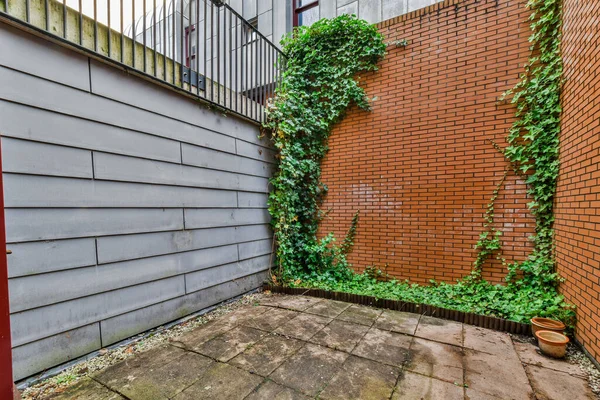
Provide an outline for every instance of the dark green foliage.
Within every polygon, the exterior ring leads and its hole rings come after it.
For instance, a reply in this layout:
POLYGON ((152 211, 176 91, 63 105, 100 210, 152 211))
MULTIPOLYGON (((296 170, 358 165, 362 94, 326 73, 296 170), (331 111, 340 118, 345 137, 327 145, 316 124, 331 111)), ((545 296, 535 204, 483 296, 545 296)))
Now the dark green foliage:
POLYGON ((382 37, 374 26, 350 16, 345 15, 330 20, 323 19, 308 27, 300 27, 283 41, 283 47, 288 59, 281 83, 267 111, 268 119, 266 125, 273 133, 273 141, 279 152, 277 172, 272 180, 273 190, 269 199, 269 206, 277 244, 278 275, 280 280, 287 281, 301 277, 317 277, 349 273, 344 253, 352 246, 346 243, 341 247, 335 245, 335 238, 330 234, 321 240, 317 239, 318 224, 322 216, 319 207, 328 188, 321 183, 321 162, 328 150, 327 143, 332 125, 337 122, 352 103, 363 109, 369 109, 369 102, 356 77, 356 73, 375 70, 377 62, 384 56, 385 48, 382 37))
POLYGON ((327 143, 332 125, 337 122, 352 102, 363 109, 369 109, 368 100, 355 75, 362 71, 373 71, 385 52, 383 38, 373 26, 349 16, 341 16, 331 20, 322 20, 309 27, 301 27, 283 42, 288 58, 287 68, 275 98, 268 108, 268 121, 265 125, 273 132, 273 141, 279 152, 278 171, 271 181, 274 189, 269 198, 269 206, 277 244, 278 282, 294 286, 319 288, 434 305, 457 310, 501 317, 526 323, 533 315, 560 319, 569 325, 573 325, 574 311, 557 292, 558 277, 553 256, 553 203, 558 173, 558 137, 560 129, 560 79, 562 71, 560 52, 561 0, 530 0, 528 4, 532 11, 531 56, 520 81, 509 93, 517 109, 517 119, 508 136, 509 146, 503 151, 493 142, 494 147, 505 155, 513 168, 526 178, 529 194, 533 200, 529 205, 536 220, 535 249, 526 262, 509 264, 500 256, 501 232, 494 225, 494 203, 505 180, 506 172, 495 188, 485 214, 485 230, 475 247, 480 250, 471 274, 455 284, 431 282, 430 287, 391 280, 373 266, 361 274, 355 274, 348 266, 346 255, 351 249, 358 221, 358 212, 354 217, 345 241, 338 247, 332 233, 318 241, 317 232, 322 215, 319 207, 328 189, 321 181, 321 162, 328 150, 327 143), (494 285, 481 279, 481 269, 486 259, 495 254, 509 269, 506 285, 494 285))

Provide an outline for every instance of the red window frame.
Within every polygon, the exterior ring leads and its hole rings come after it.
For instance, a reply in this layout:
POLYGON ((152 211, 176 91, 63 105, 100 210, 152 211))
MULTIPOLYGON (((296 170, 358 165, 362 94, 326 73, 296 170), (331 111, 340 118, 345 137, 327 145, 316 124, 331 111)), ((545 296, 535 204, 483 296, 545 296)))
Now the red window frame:
POLYGON ((299 0, 292 0, 293 12, 293 26, 295 27, 300 25, 298 25, 299 19, 299 15, 303 12, 315 7, 319 5, 319 0, 315 0, 312 2, 303 6, 298 6, 299 0))

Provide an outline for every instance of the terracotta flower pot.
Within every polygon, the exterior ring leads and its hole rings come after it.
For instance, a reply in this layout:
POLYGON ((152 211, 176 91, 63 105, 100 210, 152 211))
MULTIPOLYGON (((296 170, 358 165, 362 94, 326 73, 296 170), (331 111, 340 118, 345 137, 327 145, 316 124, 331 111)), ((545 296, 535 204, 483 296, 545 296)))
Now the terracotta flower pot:
POLYGON ((545 355, 556 358, 564 358, 566 351, 566 346, 569 341, 568 337, 561 333, 552 331, 538 330, 535 334, 538 340, 538 344, 542 353, 545 355))
POLYGON ((530 320, 531 321, 532 331, 535 336, 536 332, 541 330, 552 331, 559 333, 561 333, 565 330, 566 326, 562 322, 555 320, 547 318, 535 317, 530 320))

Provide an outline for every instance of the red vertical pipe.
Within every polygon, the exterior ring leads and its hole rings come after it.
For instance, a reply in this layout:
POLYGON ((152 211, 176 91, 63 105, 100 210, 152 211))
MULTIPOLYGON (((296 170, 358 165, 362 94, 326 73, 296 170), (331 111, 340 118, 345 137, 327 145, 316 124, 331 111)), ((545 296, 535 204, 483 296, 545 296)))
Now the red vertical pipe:
POLYGON ((8 286, 8 273, 7 269, 5 224, 4 213, 4 202, 2 172, 1 145, 0 146, 0 399, 13 399, 13 378, 11 348, 11 339, 8 286))

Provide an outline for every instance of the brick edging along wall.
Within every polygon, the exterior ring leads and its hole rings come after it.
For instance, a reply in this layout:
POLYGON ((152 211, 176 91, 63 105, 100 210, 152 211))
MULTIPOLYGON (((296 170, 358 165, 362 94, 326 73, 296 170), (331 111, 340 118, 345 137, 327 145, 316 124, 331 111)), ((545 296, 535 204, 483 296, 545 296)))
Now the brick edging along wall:
MULTIPOLYGON (((323 182, 329 186, 329 193, 322 208, 330 212, 321 225, 321 233, 333 231, 341 241, 348 228, 353 214, 359 209, 361 213, 354 249, 348 259, 358 271, 373 264, 383 268, 388 263, 387 272, 399 278, 424 283, 430 280, 452 281, 469 273, 476 255, 474 246, 483 230, 485 209, 508 164, 502 155, 494 149, 493 142, 505 147, 505 138, 514 119, 514 107, 498 100, 501 94, 516 83, 529 54, 527 12, 524 2, 513 0, 450 0, 377 24, 387 42, 406 38, 410 44, 405 48, 388 47, 388 53, 378 71, 361 75, 360 80, 370 97, 375 97, 372 112, 351 109, 344 120, 334 128, 330 141, 330 151, 323 165, 323 182)), ((526 185, 511 170, 497 200, 495 214, 498 228, 503 232, 504 257, 509 260, 524 260, 532 247, 527 238, 534 232, 534 220, 527 209, 526 185)), ((484 268, 484 278, 500 283, 507 272, 498 260, 491 260, 484 268)))

